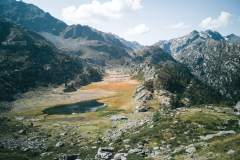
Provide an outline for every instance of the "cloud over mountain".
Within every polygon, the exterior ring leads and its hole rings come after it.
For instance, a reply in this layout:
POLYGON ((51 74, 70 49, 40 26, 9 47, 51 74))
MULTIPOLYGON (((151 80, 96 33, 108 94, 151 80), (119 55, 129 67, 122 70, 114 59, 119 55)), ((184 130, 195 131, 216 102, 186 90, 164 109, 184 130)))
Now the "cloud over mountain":
POLYGON ((101 3, 101 2, 97 0, 93 0, 91 3, 83 4, 79 6, 71 6, 67 7, 62 10, 62 17, 67 21, 73 23, 97 23, 105 20, 114 19, 118 19, 122 17, 125 13, 129 12, 136 11, 142 8, 141 0, 112 0, 105 2, 101 3))
POLYGON ((232 15, 232 14, 228 12, 222 11, 218 17, 214 19, 215 18, 209 17, 208 17, 201 21, 203 22, 200 23, 200 27, 204 28, 205 29, 215 29, 223 27, 226 27, 230 22, 232 15))
POLYGON ((170 26, 171 29, 185 29, 190 28, 190 25, 188 25, 183 22, 180 22, 176 24, 170 26))
POLYGON ((137 25, 132 28, 128 29, 127 33, 125 34, 130 35, 139 35, 144 34, 150 31, 150 29, 144 24, 141 24, 137 25))

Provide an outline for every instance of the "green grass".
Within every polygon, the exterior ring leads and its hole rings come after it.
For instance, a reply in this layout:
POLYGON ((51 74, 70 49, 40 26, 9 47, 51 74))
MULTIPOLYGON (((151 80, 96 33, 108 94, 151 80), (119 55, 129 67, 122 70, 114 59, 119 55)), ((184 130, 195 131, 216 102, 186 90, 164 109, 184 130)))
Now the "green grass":
POLYGON ((13 151, 6 150, 0 149, 0 159, 3 160, 30 160, 34 159, 34 156, 33 155, 29 155, 25 153, 13 151))
POLYGON ((107 117, 118 114, 124 111, 122 110, 108 110, 110 111, 106 110, 100 110, 102 111, 97 111, 97 116, 102 117, 107 117))
POLYGON ((221 126, 225 126, 231 129, 231 126, 227 125, 228 121, 231 121, 238 120, 238 118, 236 116, 224 113, 220 113, 213 110, 202 108, 192 108, 194 109, 190 109, 185 113, 181 114, 179 117, 182 121, 186 121, 203 125, 208 129, 215 130, 217 130, 217 127, 221 126))

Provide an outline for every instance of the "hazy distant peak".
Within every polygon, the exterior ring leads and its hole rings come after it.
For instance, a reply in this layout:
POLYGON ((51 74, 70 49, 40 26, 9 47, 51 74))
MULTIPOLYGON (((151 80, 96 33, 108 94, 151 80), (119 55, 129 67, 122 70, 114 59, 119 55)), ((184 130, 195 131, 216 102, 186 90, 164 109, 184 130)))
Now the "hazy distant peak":
POLYGON ((240 44, 240 37, 234 34, 229 34, 231 35, 228 35, 225 37, 226 41, 230 42, 231 43, 240 44))

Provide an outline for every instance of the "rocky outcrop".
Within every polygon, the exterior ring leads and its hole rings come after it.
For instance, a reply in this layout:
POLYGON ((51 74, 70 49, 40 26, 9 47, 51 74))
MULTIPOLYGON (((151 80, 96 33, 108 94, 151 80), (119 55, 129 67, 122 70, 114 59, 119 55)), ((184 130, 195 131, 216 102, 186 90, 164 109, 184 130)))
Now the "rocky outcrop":
POLYGON ((135 92, 134 99, 135 97, 136 105, 136 109, 135 107, 136 112, 147 112, 150 108, 147 103, 149 100, 153 99, 153 93, 147 89, 144 85, 139 85, 141 86, 138 86, 135 92))
MULTIPOLYGON (((150 115, 146 115, 141 119, 131 120, 129 119, 124 121, 123 125, 117 126, 113 124, 113 127, 107 130, 105 136, 103 138, 104 141, 111 142, 115 141, 120 139, 123 134, 128 133, 133 133, 137 131, 139 127, 149 124, 151 124, 152 116, 150 113, 150 115)), ((112 121, 115 123, 120 123, 117 121, 112 121)), ((132 113, 135 114, 137 113, 132 113)))
MULTIPOLYGON (((139 101, 139 98, 143 102, 150 100, 153 97, 157 98, 163 106, 186 107, 192 104, 217 103, 216 102, 223 99, 219 93, 213 88, 206 84, 202 82, 194 75, 191 72, 186 66, 176 61, 170 54, 165 52, 159 47, 155 46, 151 46, 144 49, 135 53, 135 56, 132 65, 132 71, 139 79, 143 80, 143 85, 137 89, 135 99, 139 101)), ((138 108, 145 110, 147 103, 140 104, 138 108)))
POLYGON ((227 135, 236 134, 236 132, 232 130, 228 131, 219 131, 219 132, 215 134, 211 134, 204 136, 199 137, 202 138, 200 139, 207 141, 205 140, 209 140, 216 137, 219 137, 227 135))
POLYGON ((173 99, 175 95, 176 97, 176 95, 166 90, 156 90, 154 95, 155 95, 156 98, 161 106, 169 108, 171 108, 173 104, 173 99))

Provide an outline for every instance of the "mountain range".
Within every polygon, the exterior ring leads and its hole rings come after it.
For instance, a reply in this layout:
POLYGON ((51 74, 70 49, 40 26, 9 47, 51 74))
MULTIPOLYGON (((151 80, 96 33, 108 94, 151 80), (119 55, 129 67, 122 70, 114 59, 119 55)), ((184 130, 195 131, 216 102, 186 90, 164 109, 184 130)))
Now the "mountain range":
POLYGON ((228 36, 224 37, 219 33, 215 31, 208 30, 202 32, 194 31, 189 34, 185 36, 167 41, 160 41, 154 45, 159 46, 164 49, 164 51, 169 53, 178 61, 188 66, 188 67, 195 76, 203 82, 215 88, 223 95, 231 99, 239 100, 240 90, 240 75, 239 77, 240 70, 239 66, 240 62, 240 45, 239 41, 240 37, 233 34, 228 36))
MULTIPOLYGON (((0 0, 0 160, 77 160, 81 159, 110 160, 166 160, 179 159, 194 160, 206 159, 219 160, 240 160, 240 37, 233 34, 225 36, 216 31, 211 30, 201 31, 193 31, 187 35, 169 40, 162 40, 150 46, 144 46, 136 42, 131 42, 111 33, 106 33, 82 24, 69 25, 58 19, 34 5, 17 0, 0 0)), ((125 3, 138 1, 126 0, 125 3)), ((121 2, 112 0, 112 3, 121 2)))
MULTIPOLYGON (((225 37, 215 31, 208 30, 199 32, 200 31, 193 31, 185 36, 169 40, 160 41, 152 46, 145 47, 135 42, 130 42, 113 34, 99 31, 91 27, 78 24, 79 25, 69 25, 53 17, 36 6, 19 1, 12 0, 0 1, 0 17, 9 23, 13 23, 17 27, 21 26, 22 30, 29 30, 26 32, 33 34, 38 35, 53 50, 58 53, 60 52, 62 56, 65 56, 81 58, 80 61, 86 61, 86 64, 97 65, 101 67, 110 65, 112 66, 121 64, 127 66, 130 62, 142 59, 140 63, 153 65, 164 60, 167 64, 169 60, 158 54, 164 52, 170 55, 175 67, 169 67, 173 70, 177 70, 181 65, 188 68, 187 74, 191 74, 192 78, 198 80, 203 84, 215 90, 223 96, 235 101, 239 99, 240 91, 239 63, 240 39, 237 35, 232 34, 225 37), (161 49, 152 49, 156 47, 161 49), (137 55, 142 53, 142 56, 137 55)), ((8 44, 7 39, 2 39, 2 43, 8 44)), ((25 35, 26 33, 21 34, 25 35)))
POLYGON ((19 1, 12 0, 8 0, 0 3, 0 15, 11 22, 18 24, 23 26, 29 30, 37 32, 56 45, 56 47, 68 53, 72 53, 80 56, 85 59, 95 60, 93 62, 100 63, 105 66, 105 62, 108 62, 114 59, 123 59, 128 56, 128 52, 144 47, 136 42, 130 42, 110 33, 105 33, 97 30, 88 26, 78 25, 72 25, 70 26, 60 20, 53 17, 39 8, 31 4, 27 4, 23 2, 19 1))

